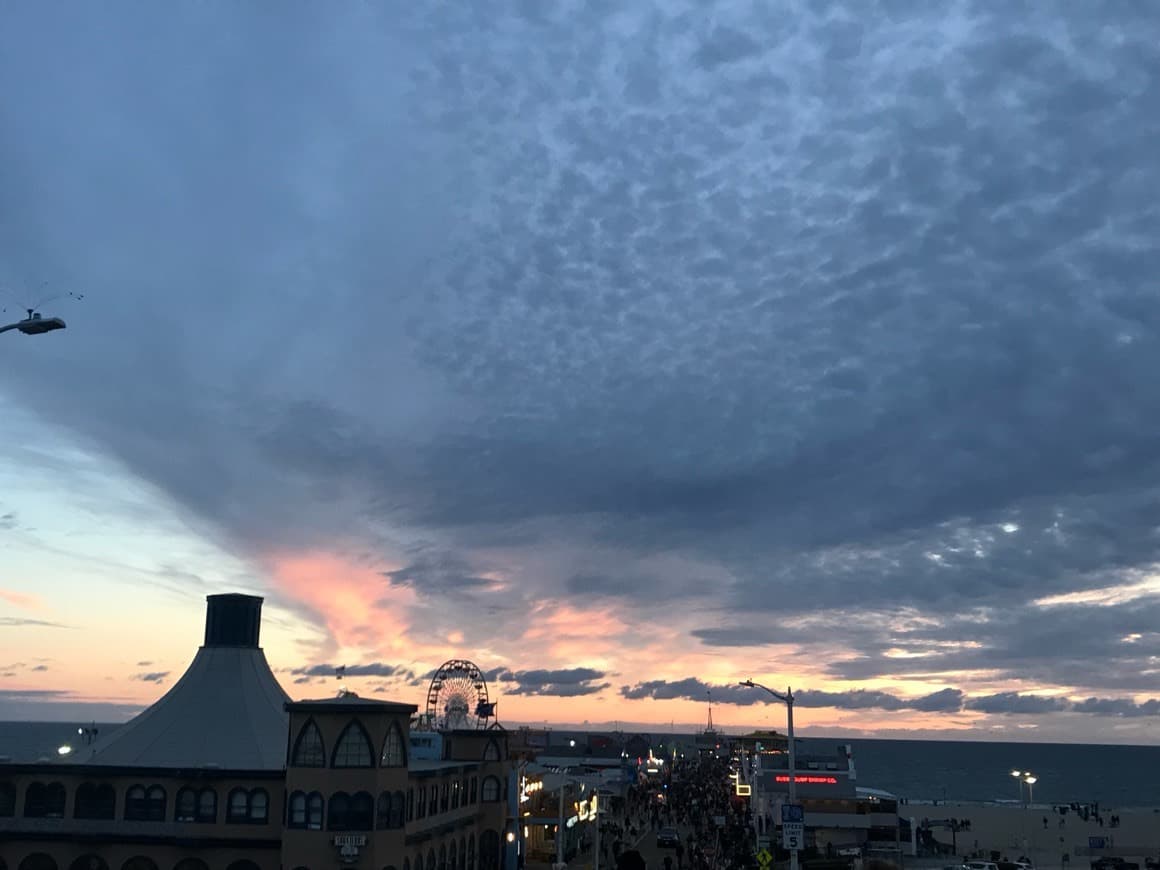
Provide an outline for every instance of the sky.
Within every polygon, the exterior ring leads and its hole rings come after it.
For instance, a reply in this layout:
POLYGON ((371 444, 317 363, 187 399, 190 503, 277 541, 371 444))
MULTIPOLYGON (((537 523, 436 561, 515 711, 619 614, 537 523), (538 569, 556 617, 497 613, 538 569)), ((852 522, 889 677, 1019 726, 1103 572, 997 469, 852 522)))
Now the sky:
POLYGON ((1160 18, 1149 4, 771 0, 482 0, 468 4, 145 2, 54 5, 21 0, 0 6, 0 322, 37 303, 69 327, 41 337, 0 336, 0 719, 124 719, 173 685, 200 644, 205 595, 236 590, 266 596, 263 646, 279 680, 295 698, 331 695, 338 664, 355 692, 423 704, 430 674, 444 660, 466 657, 486 672, 501 722, 703 724, 710 695, 718 725, 783 728, 785 709, 739 679, 795 690, 798 732, 1146 743, 1160 738, 1160 200, 1160 18))

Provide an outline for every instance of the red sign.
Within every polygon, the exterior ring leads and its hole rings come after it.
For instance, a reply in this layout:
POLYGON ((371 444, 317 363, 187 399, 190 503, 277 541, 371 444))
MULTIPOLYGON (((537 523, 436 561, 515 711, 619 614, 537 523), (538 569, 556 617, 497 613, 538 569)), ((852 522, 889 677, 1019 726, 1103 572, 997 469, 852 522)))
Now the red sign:
MULTIPOLYGON (((830 776, 795 775, 795 784, 837 784, 838 781, 836 777, 830 776)), ((775 775, 775 782, 780 783, 789 783, 789 775, 775 775)))

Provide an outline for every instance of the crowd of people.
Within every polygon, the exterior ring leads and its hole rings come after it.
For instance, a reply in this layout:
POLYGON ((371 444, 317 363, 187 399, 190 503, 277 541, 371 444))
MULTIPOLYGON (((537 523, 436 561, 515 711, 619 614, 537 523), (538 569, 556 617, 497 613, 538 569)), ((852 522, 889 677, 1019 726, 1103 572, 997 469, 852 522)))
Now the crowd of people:
POLYGON ((728 870, 748 870, 755 867, 753 829, 747 802, 734 798, 728 763, 718 759, 679 760, 657 778, 630 787, 620 814, 604 822, 602 833, 602 865, 619 870, 728 870), (637 846, 644 837, 654 837, 667 827, 679 831, 677 845, 655 866, 649 866, 637 846))

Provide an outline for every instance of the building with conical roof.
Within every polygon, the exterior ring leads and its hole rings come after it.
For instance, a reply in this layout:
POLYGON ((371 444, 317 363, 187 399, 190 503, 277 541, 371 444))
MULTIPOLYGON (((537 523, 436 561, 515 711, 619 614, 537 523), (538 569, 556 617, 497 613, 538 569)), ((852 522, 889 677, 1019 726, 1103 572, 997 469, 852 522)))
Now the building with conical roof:
POLYGON ((410 724, 417 705, 340 694, 337 698, 293 702, 278 683, 260 647, 261 597, 229 594, 208 596, 204 642, 177 683, 144 712, 90 746, 49 762, 0 763, 0 870, 308 870, 336 866, 382 870, 492 870, 516 864, 517 816, 507 810, 508 796, 517 794, 513 762, 508 760, 507 733, 502 728, 417 735, 413 746, 410 724))

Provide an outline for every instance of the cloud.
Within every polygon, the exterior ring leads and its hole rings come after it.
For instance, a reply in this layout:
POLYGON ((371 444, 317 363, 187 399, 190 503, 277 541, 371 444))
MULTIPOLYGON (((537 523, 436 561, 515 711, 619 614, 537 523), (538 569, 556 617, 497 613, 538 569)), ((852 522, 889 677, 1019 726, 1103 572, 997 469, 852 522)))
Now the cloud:
MULTIPOLYGON (((1128 608, 1085 603, 1043 609, 1032 602, 1142 582, 1160 566, 1159 443, 1157 250, 1160 116, 1152 108, 1160 74, 1150 60, 1160 27, 1150 9, 1085 5, 908 9, 903 21, 885 0, 790 5, 775 17, 761 4, 719 4, 711 17, 689 0, 626 4, 415 4, 391 16, 371 4, 296 8, 272 31, 262 15, 237 5, 192 4, 178 16, 81 10, 64 25, 39 3, 7 11, 0 37, 0 79, 10 84, 2 109, 3 202, 21 220, 0 232, 0 283, 19 288, 85 282, 84 303, 56 302, 70 329, 26 343, 0 369, 0 397, 143 483, 200 534, 247 564, 269 566, 272 554, 332 551, 365 569, 354 600, 393 601, 391 623, 359 625, 357 648, 396 660, 388 641, 453 635, 513 668, 566 668, 582 639, 530 652, 522 637, 489 637, 543 600, 586 614, 596 598, 625 605, 605 669, 648 652, 709 657, 725 649, 790 644, 812 653, 813 685, 880 678, 956 686, 973 698, 996 694, 1147 692, 1157 639, 1128 608), (652 604, 667 604, 678 639, 660 637, 652 604)), ((318 593, 307 616, 333 636, 341 600, 318 593)), ((301 603, 304 589, 261 567, 274 598, 301 603)))
POLYGON ((32 627, 55 628, 70 628, 63 624, 50 621, 19 617, 0 617, 0 627, 32 627))
POLYGON ((33 595, 12 590, 0 589, 0 600, 18 608, 34 610, 43 608, 43 604, 39 598, 33 595))
MULTIPOLYGON (((404 666, 387 664, 380 662, 370 662, 361 664, 345 665, 343 673, 345 677, 398 677, 410 680, 414 678, 414 672, 404 666)), ((335 678, 338 665, 328 664, 318 664, 310 666, 290 669, 292 674, 307 678, 303 682, 312 678, 335 678)))
POLYGON ((4 513, 0 514, 0 531, 11 531, 19 527, 19 522, 16 512, 9 511, 4 513))
POLYGON ((154 683, 162 683, 169 675, 171 671, 156 671, 154 672, 146 672, 134 674, 132 679, 145 682, 154 683))
POLYGON ((599 682, 606 677, 605 671, 584 667, 560 669, 539 669, 514 672, 505 670, 493 671, 491 679, 515 685, 506 689, 506 694, 515 695, 534 695, 564 697, 576 697, 595 694, 610 687, 609 682, 599 682))

